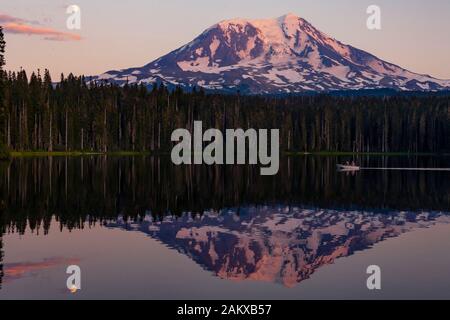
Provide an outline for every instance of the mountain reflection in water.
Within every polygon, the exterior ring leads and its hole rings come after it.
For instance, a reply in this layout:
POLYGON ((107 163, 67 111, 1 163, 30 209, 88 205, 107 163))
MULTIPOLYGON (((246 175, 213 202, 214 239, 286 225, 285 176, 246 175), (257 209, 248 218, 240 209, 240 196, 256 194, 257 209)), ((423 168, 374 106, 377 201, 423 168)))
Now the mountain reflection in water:
POLYGON ((378 213, 362 211, 341 211, 325 209, 307 209, 299 207, 282 206, 268 207, 245 207, 238 210, 209 211, 201 215, 184 214, 180 217, 168 216, 159 221, 149 214, 140 222, 128 223, 120 219, 105 225, 111 228, 119 228, 145 233, 169 247, 175 249, 189 257, 204 268, 222 279, 278 282, 287 287, 292 287, 308 278, 321 266, 332 264, 338 258, 348 256, 359 250, 364 250, 383 240, 420 228, 427 227, 437 223, 450 223, 450 217, 440 212, 398 212, 378 213))

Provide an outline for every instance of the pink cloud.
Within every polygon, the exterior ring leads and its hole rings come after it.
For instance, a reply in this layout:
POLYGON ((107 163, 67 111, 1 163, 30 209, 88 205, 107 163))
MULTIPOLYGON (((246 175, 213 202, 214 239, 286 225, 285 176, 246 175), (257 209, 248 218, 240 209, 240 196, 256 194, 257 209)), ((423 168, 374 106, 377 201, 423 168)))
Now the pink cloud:
POLYGON ((44 40, 68 41, 78 41, 82 39, 80 35, 73 33, 59 31, 51 28, 31 26, 23 23, 10 22, 5 24, 3 28, 6 32, 14 34, 39 35, 44 36, 44 40))
POLYGON ((0 13, 0 24, 3 24, 4 31, 10 33, 15 34, 19 34, 34 35, 43 36, 45 40, 62 41, 77 41, 82 39, 80 35, 74 33, 59 31, 52 28, 40 26, 40 22, 28 20, 6 14, 0 13))
POLYGON ((0 23, 15 23, 24 24, 28 23, 33 24, 39 24, 39 22, 35 21, 26 20, 21 18, 16 17, 5 14, 1 14, 0 12, 0 23))

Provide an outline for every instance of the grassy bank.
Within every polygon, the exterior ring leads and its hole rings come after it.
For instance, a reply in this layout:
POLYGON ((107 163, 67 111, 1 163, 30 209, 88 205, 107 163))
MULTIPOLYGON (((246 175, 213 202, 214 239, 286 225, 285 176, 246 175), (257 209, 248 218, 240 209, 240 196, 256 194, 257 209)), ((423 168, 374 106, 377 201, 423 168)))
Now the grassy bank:
MULTIPOLYGON (((133 151, 119 151, 107 152, 81 151, 56 151, 52 152, 42 151, 13 151, 8 153, 9 156, 14 158, 27 157, 72 157, 95 156, 105 155, 108 156, 137 156, 160 155, 168 155, 171 153, 165 152, 133 151)), ((422 153, 400 152, 334 152, 324 151, 322 152, 285 152, 284 154, 288 156, 450 156, 450 153, 422 153)), ((9 157, 5 155, 6 159, 9 157)))
POLYGON ((322 152, 287 152, 286 154, 289 156, 305 156, 309 155, 318 156, 449 156, 450 154, 446 153, 427 153, 405 152, 334 152, 324 151, 322 152))
POLYGON ((25 157, 72 157, 95 156, 103 155, 112 156, 137 156, 150 155, 150 152, 121 151, 113 152, 96 152, 88 151, 90 152, 84 151, 56 151, 52 152, 42 151, 13 151, 10 156, 14 158, 25 157))
POLYGON ((394 157, 398 157, 425 156, 429 157, 434 156, 450 156, 450 154, 446 153, 436 153, 414 152, 358 152, 336 151, 319 151, 315 152, 285 152, 289 156, 313 156, 336 157, 342 157, 365 156, 381 156, 388 157, 386 156, 394 157))

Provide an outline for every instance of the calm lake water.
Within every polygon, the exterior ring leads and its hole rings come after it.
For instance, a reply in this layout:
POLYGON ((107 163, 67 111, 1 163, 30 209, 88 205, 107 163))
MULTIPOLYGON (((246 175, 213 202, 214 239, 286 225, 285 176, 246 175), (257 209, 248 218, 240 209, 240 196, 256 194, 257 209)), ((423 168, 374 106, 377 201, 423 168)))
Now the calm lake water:
MULTIPOLYGON (((272 177, 261 177, 257 166, 173 166, 167 157, 103 157, 26 158, 0 164, 0 266, 0 299, 27 298, 71 299, 90 298, 183 299, 363 299, 450 298, 450 172, 366 171, 351 174, 337 172, 334 165, 351 159, 344 157, 294 157, 282 159, 279 175, 272 177), (81 269, 81 289, 75 294, 68 292, 66 267, 77 264, 81 269), (381 266, 382 290, 368 291, 366 270, 369 265, 381 266)), ((357 159, 364 167, 450 167, 450 157, 364 157, 357 159)))

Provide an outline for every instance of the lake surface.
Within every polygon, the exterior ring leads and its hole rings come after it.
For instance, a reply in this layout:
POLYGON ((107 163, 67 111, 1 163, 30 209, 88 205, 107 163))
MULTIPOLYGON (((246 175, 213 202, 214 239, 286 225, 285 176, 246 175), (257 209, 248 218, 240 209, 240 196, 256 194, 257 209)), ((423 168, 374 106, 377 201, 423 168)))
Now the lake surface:
MULTIPOLYGON (((450 299, 450 172, 383 171, 337 172, 334 165, 351 159, 344 157, 301 156, 282 159, 279 175, 271 177, 260 176, 258 166, 173 166, 166 157, 110 157, 95 156, 67 158, 16 158, 10 164, 0 163, 0 266, 0 299, 27 298, 75 299, 88 298, 187 299, 450 299), (68 265, 78 265, 81 269, 81 290, 71 294, 66 286, 68 265), (381 269, 381 290, 368 290, 366 268, 377 264, 381 269)), ((355 159, 365 167, 407 167, 450 168, 450 157, 371 157, 355 159)))

